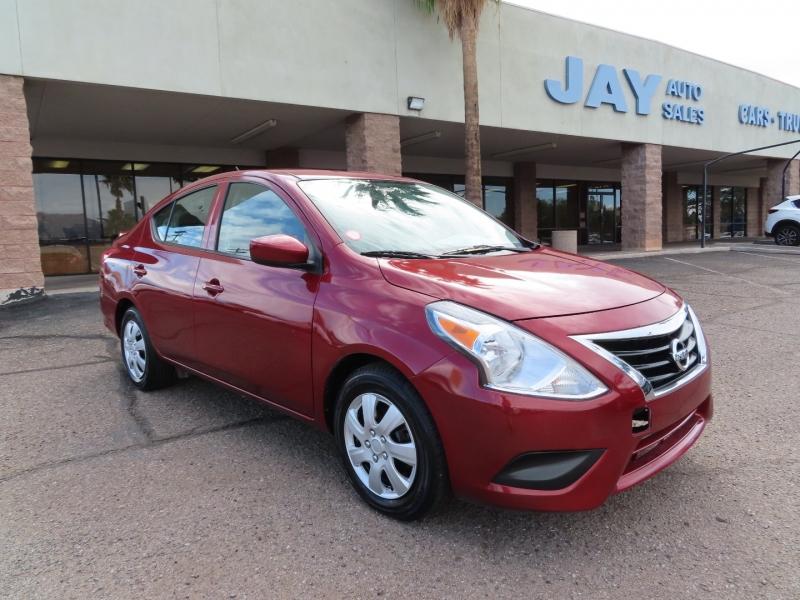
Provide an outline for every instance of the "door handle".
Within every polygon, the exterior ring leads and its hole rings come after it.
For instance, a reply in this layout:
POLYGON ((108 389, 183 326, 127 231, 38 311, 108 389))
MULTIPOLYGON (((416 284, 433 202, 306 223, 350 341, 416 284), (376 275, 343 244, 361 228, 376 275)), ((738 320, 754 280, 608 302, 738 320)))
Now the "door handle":
POLYGON ((133 270, 134 274, 138 277, 144 277, 147 273, 147 271, 143 264, 139 264, 135 266, 134 265, 133 270))
POLYGON ((211 296, 215 296, 223 292, 224 288, 220 283, 218 279, 214 278, 202 284, 203 289, 211 296))

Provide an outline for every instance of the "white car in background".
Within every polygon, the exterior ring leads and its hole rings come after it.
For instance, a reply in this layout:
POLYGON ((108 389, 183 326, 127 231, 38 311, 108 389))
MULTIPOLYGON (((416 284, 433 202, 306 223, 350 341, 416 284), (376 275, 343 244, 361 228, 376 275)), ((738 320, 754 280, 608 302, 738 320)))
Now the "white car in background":
POLYGON ((795 246, 800 245, 800 195, 786 197, 783 202, 769 209, 765 224, 765 235, 774 238, 776 244, 780 245, 795 246))

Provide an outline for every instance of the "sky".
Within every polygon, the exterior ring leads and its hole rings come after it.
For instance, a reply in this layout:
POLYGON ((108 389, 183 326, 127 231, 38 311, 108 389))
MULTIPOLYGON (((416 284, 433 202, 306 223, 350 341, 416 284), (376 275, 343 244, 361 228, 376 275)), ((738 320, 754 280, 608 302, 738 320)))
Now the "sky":
POLYGON ((800 87, 800 0, 764 0, 746 2, 733 0, 613 0, 503 0, 519 5, 655 40, 757 72, 800 87))

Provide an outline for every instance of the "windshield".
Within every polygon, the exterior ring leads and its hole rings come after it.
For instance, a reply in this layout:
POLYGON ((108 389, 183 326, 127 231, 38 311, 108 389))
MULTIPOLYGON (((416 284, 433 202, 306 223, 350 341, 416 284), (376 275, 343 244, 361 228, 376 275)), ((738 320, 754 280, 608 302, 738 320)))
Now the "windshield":
POLYGON ((416 183, 342 178, 307 180, 297 183, 318 208, 348 246, 360 253, 376 254, 390 253, 426 256, 438 256, 446 254, 477 254, 505 249, 518 252, 527 250, 528 246, 510 230, 462 198, 431 185, 416 183))

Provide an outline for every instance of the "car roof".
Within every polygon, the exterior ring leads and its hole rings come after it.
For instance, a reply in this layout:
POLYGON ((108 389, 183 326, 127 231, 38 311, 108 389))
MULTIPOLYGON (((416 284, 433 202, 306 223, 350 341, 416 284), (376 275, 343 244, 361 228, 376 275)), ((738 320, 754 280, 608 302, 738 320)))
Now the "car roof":
MULTIPOLYGON (((238 174, 258 176, 276 176, 291 177, 297 180, 324 179, 328 178, 333 179, 340 179, 344 178, 349 179, 415 182, 416 180, 411 178, 364 171, 356 171, 313 169, 288 168, 286 169, 249 169, 245 171, 239 171, 238 174)), ((229 171, 226 175, 231 175, 229 171)))

